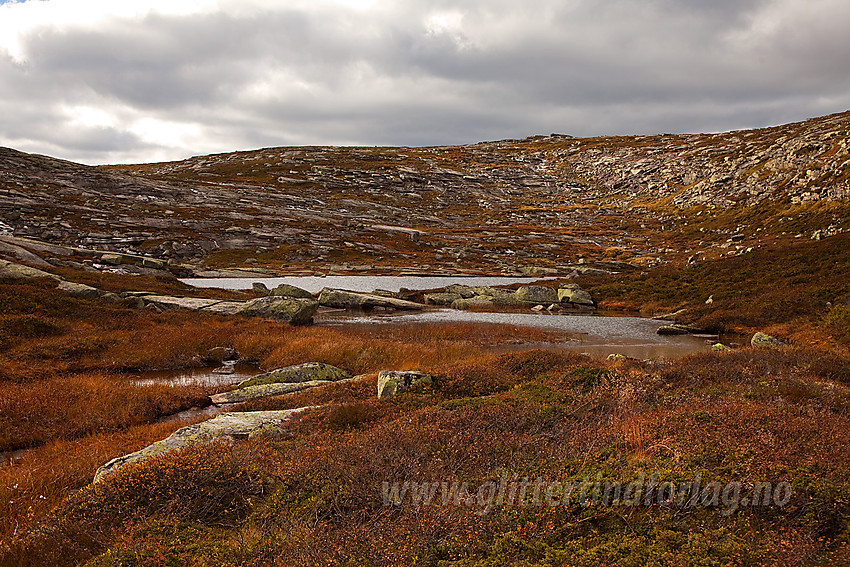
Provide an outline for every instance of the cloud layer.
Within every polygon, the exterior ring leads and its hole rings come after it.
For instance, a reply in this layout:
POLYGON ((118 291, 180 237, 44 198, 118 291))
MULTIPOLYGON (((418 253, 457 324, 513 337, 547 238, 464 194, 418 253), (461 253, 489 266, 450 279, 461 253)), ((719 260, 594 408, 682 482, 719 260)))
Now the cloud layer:
POLYGON ((850 109, 850 43, 845 39, 850 6, 845 0, 715 0, 538 0, 529 3, 501 0, 438 1, 348 0, 30 0, 0 4, 0 144, 89 163, 156 161, 203 153, 288 144, 420 145, 462 143, 555 132, 583 135, 716 131, 781 123, 850 109))

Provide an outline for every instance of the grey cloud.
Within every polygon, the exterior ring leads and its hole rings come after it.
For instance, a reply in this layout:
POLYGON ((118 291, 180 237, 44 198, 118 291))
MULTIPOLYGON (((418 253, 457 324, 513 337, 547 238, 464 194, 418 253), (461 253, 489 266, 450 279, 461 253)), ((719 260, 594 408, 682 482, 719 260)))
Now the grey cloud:
POLYGON ((90 161, 142 160, 155 153, 176 158, 192 154, 282 144, 356 143, 413 145, 459 143, 556 131, 584 135, 726 130, 780 123, 850 108, 850 47, 840 30, 850 11, 838 1, 820 0, 827 10, 800 11, 788 0, 763 0, 702 2, 698 0, 537 2, 529 6, 498 0, 390 3, 378 11, 356 11, 319 4, 309 11, 270 9, 238 16, 223 12, 179 17, 152 16, 133 22, 116 20, 88 29, 39 30, 25 39, 26 64, 14 64, 0 52, 0 143, 19 143, 19 148, 48 147, 61 157, 90 161), (190 148, 142 138, 128 128, 141 117, 198 126, 202 139, 190 148), (69 121, 65 108, 93 104, 117 117, 116 125, 81 128, 69 121), (425 20, 434 13, 463 10, 462 29, 428 33, 425 20))

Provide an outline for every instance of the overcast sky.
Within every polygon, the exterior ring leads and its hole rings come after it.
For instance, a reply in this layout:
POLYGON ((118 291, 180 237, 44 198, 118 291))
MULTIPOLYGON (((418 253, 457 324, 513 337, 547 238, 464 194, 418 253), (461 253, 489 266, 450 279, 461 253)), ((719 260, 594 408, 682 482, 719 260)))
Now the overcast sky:
POLYGON ((463 143, 559 132, 580 136, 672 132, 708 132, 779 124, 850 109, 850 2, 843 0, 479 0, 454 1, 382 0, 37 0, 0 2, 0 145, 88 163, 150 162, 201 154, 280 145, 426 145, 463 143))

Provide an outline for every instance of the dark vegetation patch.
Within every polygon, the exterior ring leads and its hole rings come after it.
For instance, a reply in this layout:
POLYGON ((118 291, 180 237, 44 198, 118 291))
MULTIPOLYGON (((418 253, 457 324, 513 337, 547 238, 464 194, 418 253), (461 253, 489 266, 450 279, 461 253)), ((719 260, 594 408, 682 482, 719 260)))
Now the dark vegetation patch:
POLYGON ((793 322, 802 319, 810 322, 825 315, 829 309, 828 302, 834 303, 850 294, 850 234, 842 234, 820 241, 806 241, 782 248, 757 249, 748 254, 685 267, 663 266, 640 273, 626 273, 612 277, 588 277, 580 280, 600 302, 601 306, 629 306, 646 314, 669 312, 683 308, 688 310, 682 317, 684 321, 709 330, 720 331, 736 328, 758 328, 773 324, 793 322), (704 303, 710 297, 714 298, 711 304, 704 303))

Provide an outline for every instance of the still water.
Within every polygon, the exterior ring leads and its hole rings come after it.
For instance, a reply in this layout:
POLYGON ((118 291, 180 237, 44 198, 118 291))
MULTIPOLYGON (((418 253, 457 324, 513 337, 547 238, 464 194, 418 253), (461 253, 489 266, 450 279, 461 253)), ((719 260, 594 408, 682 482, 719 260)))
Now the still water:
POLYGON ((657 329, 666 323, 658 320, 635 317, 589 315, 563 315, 540 313, 496 313, 470 312, 447 309, 436 309, 426 311, 384 315, 355 315, 345 312, 318 313, 315 318, 317 325, 343 326, 356 324, 397 325, 419 325, 449 323, 478 323, 530 327, 552 331, 564 331, 565 342, 512 344, 498 346, 493 349, 502 352, 540 348, 566 350, 604 357, 613 353, 641 359, 672 359, 709 350, 711 344, 717 341, 695 336, 662 336, 657 334, 657 329))
POLYGON ((326 287, 361 292, 369 292, 379 289, 396 292, 403 288, 414 290, 422 290, 435 289, 454 284, 460 284, 472 286, 494 286, 541 281, 542 278, 433 276, 329 276, 322 277, 309 276, 292 276, 275 278, 186 278, 179 281, 197 287, 232 289, 250 289, 254 282, 264 283, 270 289, 282 284, 294 285, 312 293, 317 293, 326 287))

